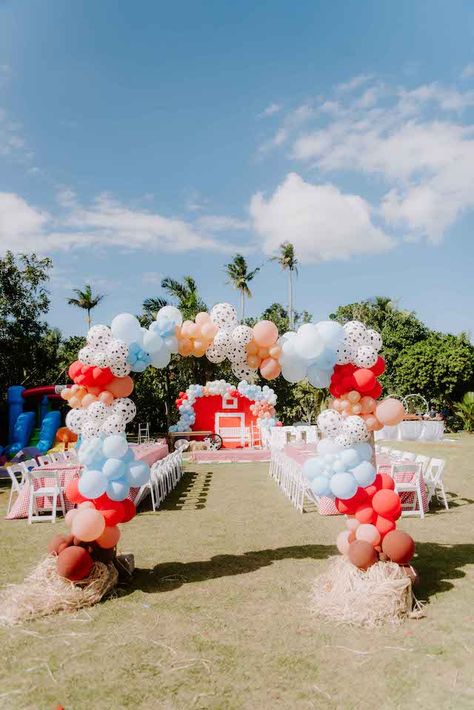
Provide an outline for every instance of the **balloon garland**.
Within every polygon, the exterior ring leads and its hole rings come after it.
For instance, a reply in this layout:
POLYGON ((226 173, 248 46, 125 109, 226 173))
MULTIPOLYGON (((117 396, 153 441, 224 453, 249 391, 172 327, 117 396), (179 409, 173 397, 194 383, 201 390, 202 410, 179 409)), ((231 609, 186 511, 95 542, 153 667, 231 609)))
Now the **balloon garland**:
MULTIPOLYGON (((230 362, 232 373, 241 381, 238 392, 255 399, 255 414, 272 425, 277 423, 274 417, 275 396, 271 389, 247 382, 259 373, 263 379, 272 380, 279 376, 293 383, 306 379, 316 388, 328 388, 334 398, 329 408, 318 416, 318 426, 325 437, 318 445, 318 456, 305 464, 305 471, 316 494, 334 497, 339 511, 348 515, 347 530, 339 534, 337 543, 339 550, 362 569, 385 555, 394 560, 407 558, 410 545, 398 536, 395 521, 400 515, 400 501, 389 478, 376 474, 372 448, 368 443, 370 432, 401 421, 404 412, 401 403, 391 398, 378 402, 382 389, 377 377, 384 372, 385 363, 379 353, 383 343, 380 335, 356 320, 343 325, 333 321, 302 324, 296 332, 279 333, 273 322, 262 320, 252 327, 239 324, 235 309, 228 303, 218 303, 209 313, 199 312, 193 320, 184 320, 179 310, 172 306, 162 307, 148 328, 144 328, 133 314, 121 313, 112 320, 111 326, 95 325, 87 333, 87 343, 68 370, 73 384, 60 393, 71 409, 66 418, 66 426, 80 438, 78 456, 83 468, 80 478, 70 483, 66 491, 67 499, 77 506, 65 516, 71 535, 55 537, 49 550, 57 555, 57 573, 75 582, 88 576, 95 561, 112 561, 121 534, 118 525, 131 520, 136 512, 129 489, 143 485, 149 480, 150 471, 148 465, 136 460, 125 436, 126 425, 135 418, 136 408, 130 397, 134 387, 130 372, 142 372, 148 367, 165 368, 174 353, 184 357, 206 357, 212 363, 230 362)), ((178 431, 192 423, 192 401, 201 393, 189 387, 179 403, 180 421, 171 428, 178 431)), ((218 382, 206 385, 212 390, 218 388, 218 382)))

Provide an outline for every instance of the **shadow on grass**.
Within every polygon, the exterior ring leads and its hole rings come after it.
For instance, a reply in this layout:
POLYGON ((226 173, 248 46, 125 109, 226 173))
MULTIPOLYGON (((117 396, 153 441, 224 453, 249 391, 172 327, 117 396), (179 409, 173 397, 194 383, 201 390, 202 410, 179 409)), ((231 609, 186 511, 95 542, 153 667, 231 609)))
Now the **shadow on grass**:
POLYGON ((125 591, 125 595, 139 589, 147 593, 164 592, 178 588, 185 584, 199 582, 222 577, 251 573, 274 562, 286 559, 324 559, 336 553, 335 546, 311 545, 303 545, 246 552, 240 555, 217 555, 208 560, 201 561, 162 563, 151 569, 136 569, 132 579, 125 591))
POLYGON ((450 580, 460 579, 466 576, 466 572, 462 569, 469 564, 474 564, 474 544, 462 544, 446 545, 435 543, 416 543, 416 556, 412 563, 420 576, 420 583, 414 590, 417 597, 423 600, 428 600, 432 596, 453 589, 454 585, 450 580))
MULTIPOLYGON (((159 511, 169 510, 170 511, 187 509, 200 510, 205 508, 212 477, 212 472, 200 473, 192 471, 185 471, 183 476, 174 490, 170 492, 160 506, 159 511)), ((139 513, 152 512, 152 505, 150 495, 140 504, 139 513)))

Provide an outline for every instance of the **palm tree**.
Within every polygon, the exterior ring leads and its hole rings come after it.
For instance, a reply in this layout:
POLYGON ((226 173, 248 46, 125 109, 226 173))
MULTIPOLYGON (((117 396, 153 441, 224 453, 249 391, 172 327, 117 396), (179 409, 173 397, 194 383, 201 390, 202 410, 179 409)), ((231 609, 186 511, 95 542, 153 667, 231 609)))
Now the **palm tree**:
POLYGON ((297 267, 298 261, 295 255, 294 245, 285 240, 280 246, 280 254, 270 260, 278 262, 283 271, 288 270, 288 305, 289 325, 291 331, 294 327, 293 296, 293 272, 298 275, 298 271, 297 267))
MULTIPOLYGON (((190 276, 185 276, 181 282, 169 277, 165 277, 161 283, 161 287, 171 296, 177 301, 177 306, 180 310, 185 318, 193 318, 199 312, 207 310, 207 306, 199 293, 195 280, 190 276)), ((147 299, 144 304, 151 301, 157 304, 166 305, 166 301, 161 299, 147 299)))
POLYGON ((248 285, 252 281, 256 274, 260 271, 260 266, 251 271, 248 271, 248 266, 245 258, 240 254, 236 254, 232 262, 224 266, 228 279, 227 283, 231 283, 240 293, 240 311, 241 321, 243 321, 245 313, 245 297, 251 297, 252 295, 248 285))
POLYGON ((474 432, 474 392, 467 392, 460 403, 455 403, 454 406, 455 413, 461 418, 465 431, 470 432, 474 432))
POLYGON ((91 326, 91 311, 102 301, 105 296, 100 294, 93 295, 90 284, 85 284, 84 290, 78 289, 73 289, 73 291, 76 295, 76 298, 69 298, 67 303, 87 311, 87 316, 88 330, 91 326))

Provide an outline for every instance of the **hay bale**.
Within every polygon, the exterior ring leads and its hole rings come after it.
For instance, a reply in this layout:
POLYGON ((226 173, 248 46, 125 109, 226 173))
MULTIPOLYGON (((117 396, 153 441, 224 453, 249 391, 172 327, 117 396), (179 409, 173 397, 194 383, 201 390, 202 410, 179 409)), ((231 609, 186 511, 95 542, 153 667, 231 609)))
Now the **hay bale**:
POLYGON ((73 583, 59 576, 56 570, 56 556, 50 555, 44 559, 22 583, 15 585, 8 585, 0 594, 0 624, 11 625, 65 611, 74 612, 97 603, 116 586, 118 576, 117 570, 112 563, 106 564, 96 561, 88 578, 73 583))
POLYGON ((372 627, 384 624, 399 624, 410 615, 412 608, 412 581, 397 564, 390 562, 379 562, 369 567, 367 571, 360 570, 342 556, 330 558, 328 569, 316 578, 311 601, 311 610, 316 615, 332 622, 357 626, 372 627))

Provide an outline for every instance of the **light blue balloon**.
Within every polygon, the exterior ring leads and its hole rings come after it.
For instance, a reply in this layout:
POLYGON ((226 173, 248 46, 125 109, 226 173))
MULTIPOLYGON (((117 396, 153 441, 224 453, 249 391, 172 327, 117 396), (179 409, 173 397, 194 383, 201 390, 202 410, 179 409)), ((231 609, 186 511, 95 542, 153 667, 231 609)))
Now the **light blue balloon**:
POLYGON ((358 443, 354 444, 350 447, 356 450, 361 460, 370 461, 373 454, 373 450, 369 443, 363 442, 358 443))
POLYGON ((101 496, 106 490, 107 482, 103 475, 102 471, 93 469, 86 469, 82 474, 79 480, 78 487, 79 492, 86 498, 95 499, 101 496))
POLYGON ((141 344, 142 340, 142 330, 139 321, 134 315, 127 313, 118 314, 112 321, 111 326, 112 333, 114 337, 124 341, 129 344, 135 341, 141 344))
POLYGON ((143 349, 151 355, 159 351, 163 348, 163 341, 160 335, 156 332, 148 330, 144 333, 143 340, 143 349))
POLYGON ((320 368, 318 365, 314 364, 307 368, 307 378, 310 384, 316 388, 325 388, 329 386, 331 378, 329 372, 320 368))
POLYGON ((130 363, 132 371, 139 373, 144 372, 147 366, 145 362, 141 360, 137 360, 134 364, 130 363))
POLYGON ((151 363, 154 367, 158 368, 162 368, 166 367, 169 363, 171 358, 171 354, 169 349, 163 344, 162 348, 151 355, 151 363))
POLYGON ((78 452, 78 458, 80 462, 87 467, 98 469, 100 469, 99 463, 103 460, 102 450, 103 440, 99 437, 93 437, 84 441, 83 441, 78 452))
POLYGON ((352 447, 341 451, 340 456, 341 461, 346 465, 345 470, 351 469, 355 466, 360 462, 361 458, 356 449, 352 447))
POLYGON ((127 466, 123 460, 116 458, 110 458, 105 461, 102 471, 104 475, 108 481, 112 480, 116 480, 122 478, 126 474, 127 470, 127 466))
POLYGON ((316 476, 311 482, 311 488, 315 494, 315 495, 319 496, 332 497, 331 491, 328 478, 324 476, 316 476))
POLYGON ((337 360, 337 355, 336 350, 329 348, 325 348, 317 360, 319 367, 324 370, 331 370, 331 375, 335 364, 337 360))
POLYGON ((295 383, 301 381, 306 377, 307 367, 307 362, 295 356, 290 357, 292 358, 285 359, 281 362, 282 368, 282 375, 288 382, 295 383))
POLYGON ((139 487, 145 484, 149 480, 150 476, 150 467, 145 462, 141 461, 137 461, 131 464, 126 475, 128 483, 132 487, 139 487))
POLYGON ((321 475, 325 468, 324 464, 320 458, 313 457, 306 460, 303 465, 303 474, 310 480, 315 477, 321 475))
POLYGON ((326 346, 334 350, 341 344, 344 339, 344 330, 342 326, 335 321, 321 321, 316 324, 317 329, 323 340, 326 346))
POLYGON ((107 436, 103 441, 102 446, 103 454, 105 458, 115 458, 119 459, 126 455, 129 448, 125 435, 117 434, 107 436))
POLYGON ((376 469, 371 463, 367 461, 363 461, 354 468, 352 468, 351 472, 359 485, 363 488, 371 485, 375 481, 376 475, 376 469))
POLYGON ((110 499, 116 501, 121 501, 125 499, 128 495, 129 491, 129 485, 126 480, 122 479, 113 480, 108 483, 106 491, 110 499))
POLYGON ((135 461, 135 456, 132 449, 129 446, 124 456, 122 456, 122 459, 127 465, 134 461, 135 461))
POLYGON ((335 473, 345 472, 347 469, 347 467, 344 462, 341 458, 337 458, 332 464, 332 471, 335 473))
POLYGON ((356 493, 358 486, 352 474, 347 472, 334 474, 330 480, 330 487, 331 491, 335 497, 345 500, 352 498, 356 493))

